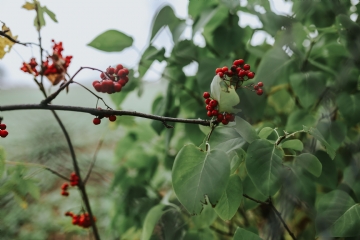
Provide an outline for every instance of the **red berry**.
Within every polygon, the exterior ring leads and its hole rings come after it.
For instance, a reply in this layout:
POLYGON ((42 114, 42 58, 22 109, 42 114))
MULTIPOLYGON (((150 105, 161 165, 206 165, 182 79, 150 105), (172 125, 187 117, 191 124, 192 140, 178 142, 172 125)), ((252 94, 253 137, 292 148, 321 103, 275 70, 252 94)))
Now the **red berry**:
POLYGON ((0 137, 4 138, 8 135, 8 131, 6 130, 0 130, 0 137))
POLYGON ((74 214, 73 213, 68 211, 68 212, 65 213, 65 216, 71 216, 71 218, 74 214))
POLYGON ((122 69, 118 71, 117 74, 119 77, 122 77, 126 75, 126 73, 124 69, 122 69))
POLYGON ((208 92, 204 92, 203 95, 204 98, 207 99, 210 97, 210 93, 208 92))
POLYGON ((208 111, 207 114, 208 117, 212 117, 212 111, 208 111))
POLYGON ((122 88, 122 85, 118 82, 114 82, 113 86, 114 84, 114 91, 116 92, 120 92, 122 88))
POLYGON ((255 74, 253 72, 249 72, 247 75, 248 78, 250 79, 254 78, 255 74))
POLYGON ((72 186, 76 186, 80 183, 77 181, 71 181, 70 184, 72 186))
POLYGON ((222 69, 223 72, 227 72, 228 71, 228 67, 224 66, 222 69))
POLYGON ((219 104, 218 103, 217 100, 211 100, 209 104, 210 106, 215 107, 219 104))
POLYGON ((238 74, 241 69, 242 71, 242 68, 238 67, 237 66, 236 71, 238 74))
POLYGON ((127 75, 129 74, 129 70, 126 68, 122 69, 124 70, 126 76, 127 75))
POLYGON ((5 130, 6 128, 6 124, 1 123, 0 126, 0 130, 5 130))
POLYGON ((115 68, 112 67, 108 67, 110 68, 106 68, 108 69, 106 70, 108 74, 110 74, 111 75, 115 73, 115 68))
POLYGON ((61 194, 63 196, 69 196, 69 192, 65 191, 62 191, 61 194))
POLYGON ((233 114, 231 114, 231 117, 229 121, 231 121, 231 122, 235 121, 235 115, 233 114))
POLYGON ((129 78, 127 76, 123 76, 123 78, 122 76, 120 80, 123 80, 126 84, 129 80, 129 78))
POLYGON ((236 72, 237 66, 236 65, 232 65, 231 67, 231 71, 234 72, 236 72))
POLYGON ((206 105, 208 105, 211 101, 210 97, 209 99, 208 97, 205 101, 206 105))
POLYGON ((98 118, 94 118, 93 121, 93 122, 95 125, 99 125, 101 122, 102 121, 98 118))
POLYGON ((116 116, 114 115, 110 115, 109 118, 110 121, 112 122, 116 121, 116 116))
POLYGON ((212 116, 217 116, 218 114, 218 110, 212 110, 212 116))
POLYGON ((213 108, 210 104, 206 106, 206 110, 211 111, 213 110, 213 108))
POLYGON ((241 65, 245 62, 244 61, 243 59, 239 59, 234 61, 234 65, 241 65))
POLYGON ((234 73, 230 70, 231 71, 226 72, 226 75, 230 77, 233 76, 234 73))
POLYGON ((225 118, 228 122, 229 121, 231 120, 231 116, 233 116, 229 113, 227 113, 225 114, 225 118))
POLYGON ((228 123, 228 120, 227 120, 224 118, 221 122, 225 125, 229 124, 228 123))
POLYGON ((62 183, 61 189, 63 190, 67 190, 67 189, 69 185, 68 183, 64 183, 63 185, 62 183))
POLYGON ((244 64, 243 69, 245 70, 249 70, 250 69, 250 65, 248 64, 244 64))
POLYGON ((223 78, 224 74, 223 72, 219 72, 218 75, 220 78, 223 78))
POLYGON ((258 84, 256 84, 260 87, 263 87, 263 82, 258 82, 258 84))
POLYGON ((243 70, 240 70, 238 73, 239 78, 240 77, 244 77, 246 74, 247 73, 243 70))
POLYGON ((116 74, 119 70, 123 69, 123 65, 122 64, 118 64, 115 69, 116 74))
POLYGON ((259 88, 258 84, 257 86, 256 84, 254 87, 254 90, 258 90, 259 88))
POLYGON ((220 122, 224 119, 224 118, 223 114, 220 114, 220 112, 217 116, 217 121, 220 122))
POLYGON ((98 81, 94 81, 93 83, 93 87, 94 87, 96 91, 100 92, 102 89, 102 84, 98 81))
POLYGON ((125 78, 122 78, 117 82, 122 85, 123 88, 125 85, 126 85, 127 81, 125 78))
POLYGON ((222 68, 216 68, 215 73, 217 74, 221 72, 222 72, 222 68))
POLYGON ((258 94, 259 96, 263 94, 263 90, 262 89, 258 89, 256 92, 257 96, 258 94))

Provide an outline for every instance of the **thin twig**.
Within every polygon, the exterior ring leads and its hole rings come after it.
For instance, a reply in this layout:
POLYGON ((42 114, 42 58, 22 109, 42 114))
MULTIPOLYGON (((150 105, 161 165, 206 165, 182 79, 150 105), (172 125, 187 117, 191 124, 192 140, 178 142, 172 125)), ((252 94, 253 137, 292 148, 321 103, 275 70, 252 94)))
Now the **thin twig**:
POLYGON ((73 83, 73 80, 78 73, 82 70, 85 69, 89 69, 98 71, 102 72, 104 72, 99 69, 90 67, 80 67, 78 71, 71 77, 69 81, 64 84, 55 92, 42 101, 41 104, 49 104, 52 100, 56 98, 56 96, 70 84, 73 83))
POLYGON ((289 234, 292 238, 294 240, 296 240, 296 237, 295 236, 291 231, 281 216, 280 212, 276 209, 272 202, 271 198, 269 198, 268 201, 268 203, 272 209, 278 217, 289 234))
POLYGON ((74 81, 72 82, 79 85, 88 91, 96 97, 102 101, 107 108, 111 109, 111 107, 107 105, 105 101, 104 101, 102 97, 99 96, 92 91, 90 89, 83 85, 78 82, 74 81))
POLYGON ((6 164, 15 165, 23 165, 33 167, 37 167, 42 168, 50 172, 67 181, 70 181, 70 179, 54 170, 53 170, 50 168, 44 165, 40 164, 29 163, 17 162, 9 161, 5 161, 6 164))
POLYGON ((104 139, 102 137, 99 142, 95 151, 92 162, 91 163, 87 172, 87 174, 83 181, 84 183, 85 186, 88 180, 92 171, 93 167, 94 167, 97 156, 98 153, 103 143, 104 139))
POLYGON ((255 199, 251 197, 246 194, 243 194, 243 197, 247 198, 255 202, 262 204, 268 205, 270 203, 266 201, 266 202, 259 200, 255 199))
POLYGON ((2 36, 10 40, 11 42, 25 46, 30 45, 34 45, 39 46, 39 44, 30 42, 24 42, 24 43, 17 40, 13 38, 9 35, 7 35, 4 31, 0 31, 0 36, 2 36))
MULTIPOLYGON (((43 59, 43 53, 42 42, 41 33, 40 18, 38 9, 39 5, 39 3, 37 2, 35 2, 35 7, 37 18, 37 22, 38 26, 37 31, 38 29, 38 37, 40 52, 40 61, 41 73, 45 73, 44 72, 43 59)), ((43 89, 43 79, 44 75, 42 74, 41 74, 40 78, 40 82, 43 89)))
POLYGON ((58 105, 53 105, 31 104, 22 104, 20 105, 10 105, 0 106, 0 111, 26 110, 58 110, 65 111, 82 112, 91 114, 97 116, 113 115, 122 116, 133 116, 150 119, 159 121, 164 122, 175 122, 195 124, 206 126, 210 126, 211 121, 207 120, 197 119, 190 119, 176 118, 166 117, 148 114, 138 112, 134 111, 114 110, 108 109, 109 110, 92 108, 72 106, 58 105))

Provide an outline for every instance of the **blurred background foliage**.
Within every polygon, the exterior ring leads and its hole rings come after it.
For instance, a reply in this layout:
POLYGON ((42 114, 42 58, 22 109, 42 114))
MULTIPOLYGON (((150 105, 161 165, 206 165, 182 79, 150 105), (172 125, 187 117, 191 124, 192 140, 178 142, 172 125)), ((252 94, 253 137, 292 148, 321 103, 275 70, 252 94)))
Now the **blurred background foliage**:
MULTIPOLYGON (((238 90, 242 112, 238 115, 253 125, 257 133, 265 127, 278 128, 278 132, 301 130, 304 126, 317 128, 337 154, 333 161, 315 140, 302 133, 298 137, 304 145, 304 152, 312 153, 321 161, 322 173, 318 178, 298 169, 284 177, 282 187, 274 196, 274 202, 297 239, 333 239, 357 239, 359 216, 349 216, 342 221, 354 228, 342 236, 335 236, 328 230, 334 219, 338 219, 347 208, 360 201, 360 140, 359 136, 360 108, 360 32, 359 3, 343 0, 315 1, 293 1, 292 16, 283 16, 272 12, 268 0, 239 1, 225 0, 189 0, 188 19, 178 19, 171 6, 163 6, 154 17, 148 47, 143 51, 138 65, 131 71, 130 82, 121 93, 111 95, 113 107, 119 109, 131 109, 139 96, 144 102, 137 111, 172 117, 207 119, 202 93, 209 90, 216 67, 230 66, 235 59, 244 58, 256 74, 253 82, 263 81, 265 93, 260 97, 245 89, 238 90), (157 84, 146 83, 142 79, 155 62, 167 62, 157 84), (262 26, 257 28, 239 27, 239 11, 258 17, 262 26), (172 39, 173 47, 169 54, 155 46, 157 35, 165 30, 172 39), (249 43, 256 32, 266 32, 274 41, 254 46, 249 43), (189 25, 192 30, 191 38, 184 40, 181 36, 189 25), (195 43, 194 37, 199 31, 203 37, 204 44, 195 43), (196 71, 187 75, 184 69, 195 64, 196 71)), ((171 170, 177 153, 185 144, 190 143, 200 146, 205 138, 204 130, 197 125, 174 123, 174 129, 166 129, 162 123, 120 116, 116 124, 93 129, 91 117, 76 113, 61 113, 72 134, 83 174, 85 174, 101 136, 106 136, 87 187, 102 239, 232 239, 237 226, 266 239, 291 239, 269 207, 244 199, 234 217, 229 221, 223 221, 210 209, 205 208, 200 216, 190 216, 178 201, 172 189, 171 170)), ((63 136, 47 112, 36 111, 42 120, 27 122, 27 116, 35 111, 25 111, 21 113, 4 112, 6 122, 26 125, 26 136, 9 142, 3 141, 0 156, 0 233, 1 239, 86 239, 90 233, 73 225, 63 214, 70 209, 75 212, 81 210, 81 202, 77 192, 72 190, 69 198, 60 197, 61 180, 42 168, 31 164, 42 164, 68 175, 71 171, 69 155, 63 136), (13 166, 4 161, 25 163, 13 166)), ((244 162, 240 162, 237 173, 242 179, 243 192, 256 199, 266 200, 247 175, 244 162)), ((125 32, 122 36, 127 42, 111 48, 111 36, 105 32, 99 46, 96 38, 88 45, 104 51, 119 52, 132 44, 125 32)), ((62 96, 54 101, 79 106, 87 100, 69 92, 69 96, 62 96)), ((29 102, 40 102, 40 96, 29 95, 29 102)), ((9 134, 20 135, 25 133, 11 129, 9 134)), ((277 140, 274 131, 268 138, 277 140)), ((237 233, 234 239, 244 239, 237 233)))

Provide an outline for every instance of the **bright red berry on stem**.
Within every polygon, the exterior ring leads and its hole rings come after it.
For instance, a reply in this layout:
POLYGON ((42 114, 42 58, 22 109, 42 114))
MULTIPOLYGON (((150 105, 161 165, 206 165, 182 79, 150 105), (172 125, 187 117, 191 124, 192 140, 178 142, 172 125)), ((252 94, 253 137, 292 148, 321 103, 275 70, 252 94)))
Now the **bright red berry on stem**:
POLYGON ((217 116, 218 114, 218 110, 212 110, 211 114, 212 112, 212 116, 217 116))
POLYGON ((247 75, 248 78, 250 79, 254 78, 255 74, 253 72, 249 72, 247 75))
POLYGON ((220 114, 220 112, 217 116, 217 121, 220 122, 224 119, 224 118, 223 114, 220 114))
POLYGON ((210 104, 206 106, 206 110, 211 111, 213 110, 213 108, 210 104))
POLYGON ((243 70, 240 70, 238 73, 239 78, 240 77, 244 77, 246 74, 247 73, 243 70))
POLYGON ((95 125, 99 125, 101 122, 100 118, 95 118, 94 117, 93 122, 95 125))
POLYGON ((0 130, 0 137, 4 138, 8 135, 8 131, 6 130, 0 130))
POLYGON ((113 83, 114 87, 114 91, 116 92, 120 92, 122 88, 122 86, 119 82, 115 82, 113 83))
POLYGON ((246 70, 250 70, 250 65, 248 64, 244 64, 243 69, 246 70))
POLYGON ((119 70, 123 69, 123 65, 122 64, 118 64, 115 69, 116 74, 119 70))
POLYGON ((61 194, 63 196, 69 196, 69 192, 65 191, 62 191, 61 194))
POLYGON ((209 110, 207 113, 208 118, 209 117, 212 117, 212 111, 209 110))
POLYGON ((129 70, 126 68, 124 68, 125 75, 128 75, 129 74, 129 70))
POLYGON ((233 116, 229 113, 226 113, 225 115, 225 119, 228 121, 230 121, 232 117, 233 116))
POLYGON ((259 88, 258 84, 257 86, 256 84, 254 87, 254 90, 258 90, 259 88))
POLYGON ((219 72, 218 75, 221 79, 222 78, 224 77, 224 73, 223 72, 219 72))
POLYGON ((223 72, 227 72, 228 71, 228 67, 224 66, 222 69, 223 72))
POLYGON ((206 105, 208 105, 211 101, 210 97, 209 99, 208 97, 205 101, 206 105))
POLYGON ((203 95, 204 98, 207 99, 210 97, 210 93, 208 92, 204 92, 203 95))
POLYGON ((230 122, 224 118, 221 122, 225 125, 226 125, 230 122))
POLYGON ((114 115, 110 115, 109 118, 110 121, 112 122, 116 121, 116 116, 114 115))
POLYGON ((244 60, 243 59, 239 59, 234 61, 234 65, 240 65, 244 64, 244 60))
POLYGON ((256 92, 257 96, 258 94, 259 96, 263 94, 263 90, 262 89, 258 89, 256 92))
POLYGON ((217 74, 221 72, 222 72, 222 68, 216 68, 215 73, 217 74))
POLYGON ((260 87, 263 87, 263 82, 258 82, 258 84, 256 84, 260 87))
POLYGON ((69 185, 68 183, 64 183, 63 185, 62 183, 61 189, 65 191, 66 191, 69 185))
POLYGON ((215 107, 219 104, 218 103, 217 100, 211 100, 209 104, 210 106, 215 107))
POLYGON ((7 129, 6 128, 6 124, 1 123, 0 125, 0 129, 3 130, 7 129))
POLYGON ((111 75, 115 73, 115 68, 112 67, 108 67, 110 68, 106 68, 108 69, 106 70, 108 74, 110 74, 111 75))

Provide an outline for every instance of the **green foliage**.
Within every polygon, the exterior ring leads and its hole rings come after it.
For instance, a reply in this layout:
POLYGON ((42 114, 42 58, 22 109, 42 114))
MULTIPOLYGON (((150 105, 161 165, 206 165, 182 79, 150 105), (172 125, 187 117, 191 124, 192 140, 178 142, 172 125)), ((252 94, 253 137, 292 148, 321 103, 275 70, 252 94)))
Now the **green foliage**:
POLYGON ((119 31, 115 30, 108 30, 98 36, 89 43, 88 46, 90 46, 99 50, 107 52, 119 52, 133 45, 133 38, 119 31))

